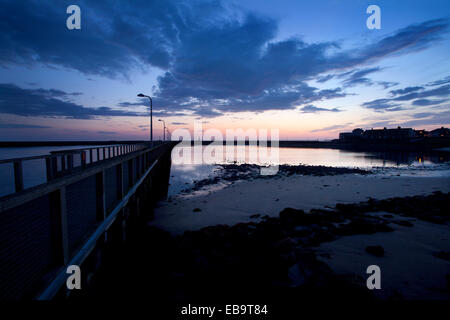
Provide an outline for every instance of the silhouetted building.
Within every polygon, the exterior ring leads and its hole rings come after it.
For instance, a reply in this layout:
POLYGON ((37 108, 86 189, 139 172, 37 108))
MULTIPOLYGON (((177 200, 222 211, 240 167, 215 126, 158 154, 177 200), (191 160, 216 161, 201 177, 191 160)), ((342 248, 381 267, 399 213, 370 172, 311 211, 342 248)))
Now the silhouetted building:
POLYGON ((448 128, 441 127, 441 128, 430 131, 429 135, 432 137, 446 137, 446 138, 450 137, 450 129, 448 128))
POLYGON ((376 129, 366 130, 363 134, 363 138, 371 140, 408 140, 414 137, 416 132, 411 128, 401 128, 400 126, 395 129, 387 129, 386 127, 383 129, 376 129))
POLYGON ((386 128, 380 129, 374 129, 364 130, 360 128, 355 129, 351 132, 343 132, 339 134, 339 140, 345 142, 372 141, 419 141, 426 138, 433 137, 450 137, 450 129, 446 128, 440 128, 429 132, 423 129, 421 130, 415 130, 411 128, 404 128, 400 127, 390 129, 386 128))
POLYGON ((355 135, 351 132, 344 132, 339 134, 339 140, 342 141, 347 141, 345 142, 354 141, 355 139, 355 135))
POLYGON ((429 132, 423 129, 421 130, 414 130, 415 134, 415 137, 418 138, 422 138, 427 137, 429 136, 429 132))
POLYGON ((356 136, 362 136, 364 132, 364 130, 360 128, 356 128, 358 129, 354 129, 352 132, 353 135, 356 136))

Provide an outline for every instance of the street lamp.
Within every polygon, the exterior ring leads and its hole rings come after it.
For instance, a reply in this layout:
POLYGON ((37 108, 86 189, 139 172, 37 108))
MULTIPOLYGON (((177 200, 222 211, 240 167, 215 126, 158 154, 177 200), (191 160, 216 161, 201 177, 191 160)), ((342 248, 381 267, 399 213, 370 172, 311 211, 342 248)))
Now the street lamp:
POLYGON ((164 136, 163 141, 165 141, 165 132, 166 128, 165 121, 161 119, 158 119, 158 121, 162 121, 163 123, 164 128, 163 129, 163 138, 164 136))
POLYGON ((153 135, 152 118, 152 98, 149 96, 141 93, 136 96, 141 97, 145 97, 149 98, 150 102, 150 138, 151 146, 153 146, 153 135))
POLYGON ((168 140, 170 141, 171 139, 170 132, 168 128, 166 126, 168 140))

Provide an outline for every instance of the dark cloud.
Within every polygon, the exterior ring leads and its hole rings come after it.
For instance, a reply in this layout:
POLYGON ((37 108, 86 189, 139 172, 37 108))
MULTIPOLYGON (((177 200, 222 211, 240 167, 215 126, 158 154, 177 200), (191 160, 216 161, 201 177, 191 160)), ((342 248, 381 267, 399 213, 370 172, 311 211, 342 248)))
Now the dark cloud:
POLYGON ((417 99, 412 102, 413 105, 420 106, 425 106, 441 104, 442 103, 448 101, 448 99, 435 100, 423 99, 417 99))
POLYGON ((17 124, 11 123, 5 124, 7 123, 0 123, 0 129, 41 129, 52 128, 48 126, 37 125, 29 124, 17 124))
POLYGON ((98 134, 103 134, 108 135, 113 134, 117 134, 117 132, 113 131, 97 131, 98 134))
POLYGON ((424 126, 430 126, 434 125, 443 126, 450 125, 450 111, 444 111, 440 112, 423 112, 411 114, 410 116, 412 119, 404 121, 388 120, 384 120, 370 123, 365 126, 374 128, 379 127, 394 127, 398 126, 407 127, 418 128, 424 126))
POLYGON ((397 55, 421 50, 425 48, 435 41, 444 39, 444 35, 448 30, 449 23, 447 19, 434 19, 418 24, 414 24, 401 29, 392 35, 384 38, 377 42, 362 49, 355 58, 357 60, 364 60, 381 58, 390 55, 397 55))
POLYGON ((170 63, 170 55, 168 51, 172 41, 175 37, 175 31, 170 26, 173 20, 178 19, 176 8, 172 8, 170 3, 162 5, 161 1, 133 1, 133 6, 123 2, 65 0, 61 1, 3 0, 0 15, 0 41, 2 45, 0 52, 0 65, 11 63, 30 65, 34 63, 40 63, 61 66, 77 70, 85 74, 94 74, 110 77, 114 77, 120 74, 125 75, 133 68, 139 68, 141 64, 167 68, 170 63), (66 9, 70 4, 78 4, 82 9, 82 30, 70 31, 65 27, 66 9), (151 32, 141 32, 144 30, 151 30, 151 32))
MULTIPOLYGON (((18 64, 30 66, 37 63, 73 69, 85 73, 113 78, 121 75, 127 77, 133 69, 146 69, 153 66, 165 71, 159 78, 154 95, 161 113, 178 112, 208 117, 217 116, 227 112, 294 109, 296 106, 320 100, 346 96, 339 89, 320 90, 307 86, 306 81, 316 78, 321 82, 328 80, 318 75, 349 70, 371 63, 387 56, 403 54, 422 49, 441 39, 448 28, 448 21, 443 19, 428 21, 406 27, 379 41, 355 50, 343 50, 337 42, 308 43, 298 38, 275 40, 278 25, 275 20, 249 12, 231 12, 218 1, 175 1, 171 0, 147 1, 142 0, 110 2, 105 0, 89 1, 27 1, 3 0, 0 15, 0 65, 18 64), (65 9, 70 4, 79 4, 82 9, 82 29, 75 31, 65 29, 65 9)), ((70 117, 93 117, 97 113, 112 116, 128 112, 109 109, 97 110, 83 107, 66 101, 54 94, 49 98, 43 98, 43 94, 36 94, 50 106, 46 116, 60 115, 54 105, 60 104, 68 111, 70 117)), ((352 71, 347 85, 372 84, 365 75, 377 71, 377 67, 352 71)), ((33 113, 31 109, 24 108, 24 113, 33 113)), ((139 106, 120 103, 122 107, 139 106)), ((389 87, 389 83, 377 83, 389 87)))
POLYGON ((371 86, 375 85, 379 85, 386 89, 399 84, 397 82, 383 81, 374 81, 366 76, 372 73, 378 72, 384 70, 379 67, 372 67, 370 68, 357 69, 338 74, 331 74, 324 76, 319 77, 316 82, 322 83, 327 81, 333 78, 338 79, 344 79, 341 84, 345 87, 351 87, 359 85, 371 86))
MULTIPOLYGON (((448 27, 447 21, 443 20, 430 21, 402 29, 397 33, 367 47, 350 52, 342 51, 331 55, 329 49, 340 50, 337 43, 320 43, 310 44, 298 39, 290 39, 271 43, 273 23, 251 15, 242 22, 234 22, 220 28, 207 28, 208 38, 202 33, 201 37, 187 38, 183 43, 188 50, 182 50, 183 56, 174 60, 173 68, 160 77, 158 95, 168 100, 188 100, 195 97, 203 103, 214 105, 212 102, 216 99, 228 99, 234 111, 260 111, 270 109, 287 109, 299 104, 299 96, 304 94, 304 90, 311 90, 302 82, 327 71, 340 70, 357 66, 391 54, 398 54, 420 49, 441 37, 448 27), (224 34, 232 33, 235 39, 230 46, 229 37, 224 37, 224 34), (249 41, 257 34, 267 37, 257 37, 258 41, 249 41), (285 89, 296 86, 294 90, 285 89), (207 42, 206 39, 215 39, 207 42)), ((381 70, 376 67, 352 71, 346 74, 351 77, 347 82, 348 86, 359 84, 374 84, 364 75, 381 70)), ((375 82, 387 88, 396 83, 375 82)), ((330 79, 333 75, 318 78, 320 83, 330 79)))
POLYGON ((35 89, 24 89, 12 84, 0 84, 0 114, 9 114, 28 117, 56 117, 78 119, 92 119, 100 117, 131 116, 142 116, 146 113, 118 110, 107 107, 91 108, 85 107, 65 99, 72 95, 59 90, 35 89))
POLYGON ((398 90, 391 91, 390 93, 396 97, 392 98, 383 98, 363 103, 361 106, 381 112, 386 111, 394 111, 405 110, 399 102, 405 102, 412 101, 410 105, 420 106, 437 105, 449 100, 447 99, 441 99, 450 95, 450 84, 428 90, 424 90, 424 86, 410 87, 398 90), (425 99, 427 98, 442 98, 435 100, 425 99))
POLYGON ((188 125, 188 123, 182 122, 173 122, 170 124, 175 125, 188 125))
POLYGON ((418 119, 425 118, 435 115, 435 113, 429 112, 422 112, 420 113, 416 113, 412 115, 412 117, 418 119))
POLYGON ((388 111, 399 111, 404 109, 398 104, 396 104, 392 103, 390 99, 377 99, 375 100, 363 103, 362 106, 379 112, 388 111))
POLYGON ((410 93, 403 95, 397 97, 390 100, 397 101, 407 101, 412 100, 418 98, 439 97, 448 96, 450 93, 450 83, 449 85, 445 85, 437 88, 415 92, 410 93))
POLYGON ((425 117, 423 118, 425 119, 410 120, 402 123, 402 125, 406 126, 415 127, 429 125, 449 125, 450 123, 450 111, 442 111, 444 112, 435 113, 429 116, 425 117))
POLYGON ((372 68, 368 68, 357 70, 354 71, 349 74, 350 73, 346 73, 343 75, 341 75, 341 77, 349 75, 343 82, 344 86, 350 87, 352 86, 364 84, 362 85, 373 85, 374 83, 373 81, 366 77, 366 75, 383 70, 379 67, 374 67, 372 68))
POLYGON ((330 109, 318 107, 316 107, 312 105, 308 105, 303 107, 299 110, 303 113, 308 113, 327 112, 341 112, 342 110, 335 108, 330 109))
POLYGON ((383 81, 380 81, 376 82, 376 83, 381 86, 385 89, 392 88, 390 87, 396 86, 400 83, 397 82, 383 81))
POLYGON ((442 79, 431 82, 426 85, 428 86, 436 86, 445 84, 450 83, 450 76, 448 76, 442 79))
POLYGON ((336 75, 329 74, 324 76, 318 76, 320 77, 316 78, 316 81, 320 83, 323 83, 334 78, 335 76, 336 75))
POLYGON ((424 89, 424 87, 420 86, 416 86, 412 87, 407 87, 402 89, 392 90, 391 89, 390 94, 395 96, 396 95, 402 95, 413 92, 418 91, 424 89))

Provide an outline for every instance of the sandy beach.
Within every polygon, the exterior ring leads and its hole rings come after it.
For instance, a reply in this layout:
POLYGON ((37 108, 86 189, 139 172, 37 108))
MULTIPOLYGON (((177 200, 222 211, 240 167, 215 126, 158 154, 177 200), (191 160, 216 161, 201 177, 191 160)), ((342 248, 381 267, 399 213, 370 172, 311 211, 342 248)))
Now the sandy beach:
MULTIPOLYGON (((369 293, 374 297, 385 300, 450 299, 450 225, 444 209, 448 202, 438 204, 426 198, 447 194, 450 190, 450 180, 446 177, 419 177, 388 175, 339 174, 323 176, 295 175, 236 182, 222 189, 174 197, 168 201, 161 203, 155 210, 155 218, 150 225, 180 236, 180 243, 194 252, 208 252, 208 242, 217 243, 236 243, 237 248, 247 241, 251 243, 244 256, 256 251, 275 250, 276 254, 268 263, 277 266, 277 261, 286 261, 284 266, 287 270, 280 273, 282 286, 301 288, 321 286, 323 281, 332 287, 319 291, 328 294, 342 285, 341 281, 352 288, 360 288, 362 295, 369 293), (370 291, 366 289, 367 269, 371 265, 379 265, 382 275, 382 289, 370 291), (274 236, 272 229, 277 230, 279 223, 284 226, 279 236, 274 236), (254 232, 263 234, 259 240, 253 240, 254 232), (382 252, 374 253, 367 250, 372 246, 382 252), (435 219, 436 209, 443 218, 435 219), (198 247, 197 251, 191 248, 191 243, 195 243, 194 248, 198 247), (421 196, 413 198, 403 198, 409 196, 421 196), (198 232, 185 231, 202 230, 198 232)), ((224 263, 240 250, 217 249, 214 244, 210 257, 207 253, 196 258, 212 263, 220 250, 224 250, 224 263)), ((278 287, 277 280, 269 286, 278 287)), ((258 262, 246 262, 250 265, 258 262)), ((256 255, 254 259, 262 259, 256 255)))
MULTIPOLYGON (((450 230, 449 225, 440 225, 409 218, 408 221, 412 222, 413 227, 392 225, 394 232, 382 233, 377 233, 370 235, 357 235, 349 236, 321 244, 317 251, 318 258, 329 266, 335 273, 343 275, 350 274, 365 275, 367 266, 372 265, 379 265, 382 273, 382 290, 375 290, 374 294, 381 298, 399 297, 410 300, 431 299, 450 299, 450 293, 448 287, 448 275, 450 271, 450 261, 435 257, 437 252, 450 252, 450 230), (372 245, 382 246, 385 252, 383 256, 379 257, 366 253, 365 248, 372 245)), ((392 215, 395 220, 398 215, 392 215)), ((384 213, 375 213, 379 216, 384 213)))
POLYGON ((354 203, 368 200, 369 198, 382 199, 415 195, 426 195, 435 191, 450 192, 450 179, 446 177, 413 177, 378 175, 345 174, 332 176, 306 176, 294 175, 286 177, 240 181, 220 190, 185 196, 175 196, 170 201, 162 201, 155 210, 155 218, 150 224, 177 235, 189 230, 198 230, 207 226, 219 224, 235 224, 241 222, 258 221, 264 216, 278 217, 280 211, 288 207, 306 210, 333 206, 337 203, 354 203), (250 218, 255 215, 259 215, 259 218, 250 218))

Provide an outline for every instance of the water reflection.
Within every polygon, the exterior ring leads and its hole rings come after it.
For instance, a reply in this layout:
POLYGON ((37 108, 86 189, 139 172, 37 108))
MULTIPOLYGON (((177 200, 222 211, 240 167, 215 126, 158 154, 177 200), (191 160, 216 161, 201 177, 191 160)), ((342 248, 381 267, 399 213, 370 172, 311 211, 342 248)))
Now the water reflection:
POLYGON ((265 165, 269 164, 274 165, 280 164, 299 165, 320 165, 336 167, 345 167, 369 169, 375 169, 382 173, 397 174, 429 175, 443 174, 443 170, 449 170, 450 152, 396 152, 392 151, 386 152, 362 152, 334 149, 310 148, 279 148, 278 158, 267 162, 267 158, 261 159, 255 156, 259 151, 257 146, 243 146, 224 151, 215 157, 214 162, 204 155, 206 147, 197 148, 179 145, 172 151, 172 166, 169 196, 177 194, 192 185, 194 181, 214 176, 217 169, 215 164, 242 163, 265 165), (174 159, 184 153, 185 162, 174 159), (206 164, 201 162, 203 158, 210 161, 206 164))

